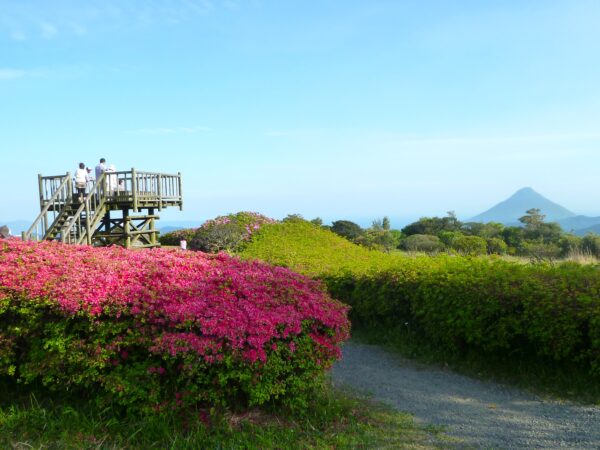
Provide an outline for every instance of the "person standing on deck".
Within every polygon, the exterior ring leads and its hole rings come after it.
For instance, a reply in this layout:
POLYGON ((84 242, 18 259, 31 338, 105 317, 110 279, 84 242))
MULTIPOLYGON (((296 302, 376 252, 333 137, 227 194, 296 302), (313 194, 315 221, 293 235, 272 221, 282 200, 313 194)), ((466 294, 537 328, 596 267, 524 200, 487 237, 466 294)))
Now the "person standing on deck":
POLYGON ((102 173, 104 173, 106 170, 106 162, 105 158, 101 158, 99 161, 99 163, 95 168, 96 183, 98 181, 102 173))
POLYGON ((75 173, 75 184, 78 194, 79 202, 82 202, 85 196, 87 183, 89 180, 88 171, 87 171, 84 163, 80 163, 78 168, 75 173))

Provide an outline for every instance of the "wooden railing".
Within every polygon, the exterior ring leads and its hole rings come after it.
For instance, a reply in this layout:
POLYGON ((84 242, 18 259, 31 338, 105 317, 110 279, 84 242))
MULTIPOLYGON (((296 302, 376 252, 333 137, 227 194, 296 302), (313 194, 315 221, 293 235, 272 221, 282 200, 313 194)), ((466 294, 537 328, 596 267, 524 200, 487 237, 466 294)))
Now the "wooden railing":
POLYGON ((167 174, 151 172, 140 172, 133 169, 131 171, 113 172, 105 172, 107 179, 107 193, 109 202, 131 202, 133 211, 137 212, 139 208, 144 206, 148 203, 156 203, 160 211, 165 204, 170 205, 177 204, 182 210, 182 189, 181 174, 167 174))
POLYGON ((77 244, 81 244, 85 243, 91 246, 93 233, 105 212, 106 194, 107 190, 106 185, 106 174, 102 174, 99 179, 95 182, 92 188, 83 201, 70 220, 60 232, 60 238, 62 243, 77 244))
POLYGON ((72 200, 73 189, 70 174, 68 171, 66 175, 46 177, 38 176, 40 195, 40 203, 41 211, 32 225, 28 230, 22 233, 23 240, 39 240, 45 238, 52 225, 60 215, 64 209, 72 200))

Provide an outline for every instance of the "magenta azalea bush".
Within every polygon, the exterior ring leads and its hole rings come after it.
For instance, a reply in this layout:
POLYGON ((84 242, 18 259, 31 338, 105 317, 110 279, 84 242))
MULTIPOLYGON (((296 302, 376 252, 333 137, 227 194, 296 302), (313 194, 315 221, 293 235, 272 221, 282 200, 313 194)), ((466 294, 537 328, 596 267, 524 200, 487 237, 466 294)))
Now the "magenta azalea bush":
POLYGON ((93 393, 101 401, 111 401, 131 408, 158 409, 197 404, 247 407, 275 400, 301 405, 326 369, 340 356, 340 345, 348 336, 347 307, 327 296, 319 283, 286 269, 273 267, 261 262, 247 262, 223 254, 215 255, 175 250, 132 251, 119 248, 99 248, 8 240, 0 242, 0 376, 7 376, 24 383, 41 383, 53 389, 93 393))

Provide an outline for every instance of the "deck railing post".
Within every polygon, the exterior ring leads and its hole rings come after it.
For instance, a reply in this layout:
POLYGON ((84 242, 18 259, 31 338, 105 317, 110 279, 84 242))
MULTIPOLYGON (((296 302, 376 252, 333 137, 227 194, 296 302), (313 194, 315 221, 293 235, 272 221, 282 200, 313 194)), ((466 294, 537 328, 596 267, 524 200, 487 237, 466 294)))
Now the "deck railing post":
POLYGON ((133 210, 134 212, 138 212, 138 201, 137 194, 138 188, 137 177, 136 172, 134 168, 131 169, 132 177, 132 186, 133 206, 133 210))
POLYGON ((178 172, 178 185, 179 191, 178 195, 179 199, 179 205, 181 211, 183 209, 182 184, 181 172, 178 172))
POLYGON ((161 211, 162 211, 162 178, 161 174, 158 174, 157 184, 158 204, 158 210, 161 211))
POLYGON ((85 204, 86 224, 86 240, 88 245, 91 245, 91 236, 90 215, 90 196, 89 194, 85 200, 85 204))
POLYGON ((44 205, 44 200, 43 183, 43 179, 41 174, 38 174, 39 195, 40 201, 40 209, 43 209, 44 205))

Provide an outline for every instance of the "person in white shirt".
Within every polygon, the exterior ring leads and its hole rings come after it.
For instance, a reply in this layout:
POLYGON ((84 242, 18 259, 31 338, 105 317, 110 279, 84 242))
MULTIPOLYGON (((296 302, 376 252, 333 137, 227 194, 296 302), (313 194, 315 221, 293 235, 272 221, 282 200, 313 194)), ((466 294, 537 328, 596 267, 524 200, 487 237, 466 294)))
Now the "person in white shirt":
POLYGON ((88 172, 85 167, 85 163, 80 163, 78 168, 75 173, 75 184, 78 194, 79 202, 82 202, 86 192, 86 186, 89 179, 88 172))
POLYGON ((106 184, 108 192, 110 195, 114 195, 114 194, 117 189, 117 185, 118 181, 117 182, 116 168, 114 164, 111 165, 105 170, 106 184))
POLYGON ((106 170, 106 162, 105 158, 102 158, 99 160, 99 164, 95 167, 95 173, 96 181, 98 181, 102 173, 104 173, 106 170))

